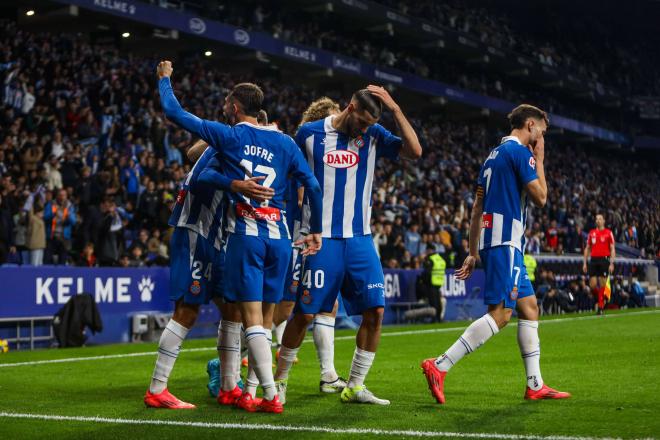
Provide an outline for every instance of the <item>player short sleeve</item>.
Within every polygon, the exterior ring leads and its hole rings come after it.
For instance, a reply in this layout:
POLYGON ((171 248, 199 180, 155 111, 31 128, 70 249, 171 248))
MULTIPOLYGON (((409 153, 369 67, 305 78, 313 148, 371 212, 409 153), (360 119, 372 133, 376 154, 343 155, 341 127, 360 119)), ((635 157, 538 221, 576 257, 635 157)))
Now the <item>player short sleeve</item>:
POLYGON ((393 160, 397 160, 402 146, 402 139, 399 137, 393 134, 388 130, 379 124, 375 124, 371 129, 373 130, 373 135, 375 135, 377 143, 376 154, 377 152, 377 158, 384 157, 393 160))
POLYGON ((312 134, 306 123, 299 128, 294 138, 295 142, 307 160, 306 154, 306 150, 305 145, 306 139, 312 134))
POLYGON ((485 164, 483 165, 482 165, 477 178, 476 183, 478 187, 486 188, 486 178, 484 175, 485 168, 485 164))
POLYGON ((523 186, 538 178, 536 170, 536 161, 531 152, 526 148, 519 147, 511 150, 511 154, 514 171, 516 174, 518 180, 523 186))

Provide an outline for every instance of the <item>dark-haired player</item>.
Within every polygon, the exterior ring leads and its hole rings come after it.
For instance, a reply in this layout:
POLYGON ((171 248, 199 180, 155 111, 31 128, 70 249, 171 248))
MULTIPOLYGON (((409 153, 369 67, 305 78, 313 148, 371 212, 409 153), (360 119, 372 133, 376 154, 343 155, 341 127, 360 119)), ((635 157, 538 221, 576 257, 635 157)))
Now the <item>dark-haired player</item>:
POLYGON ((281 401, 285 401, 288 373, 294 361, 308 326, 316 314, 332 312, 339 290, 349 314, 362 314, 362 321, 356 339, 356 348, 347 385, 341 393, 341 401, 388 405, 389 401, 375 397, 364 385, 365 378, 373 362, 380 337, 384 305, 384 277, 381 264, 370 235, 370 224, 373 177, 377 158, 384 157, 395 159, 400 155, 411 158, 420 158, 422 149, 415 132, 398 105, 383 87, 370 86, 355 93, 347 107, 339 113, 301 126, 295 140, 303 151, 323 190, 323 249, 316 255, 307 257, 303 264, 294 315, 285 329, 277 367, 276 382, 281 401), (381 115, 383 106, 390 110, 401 133, 401 138, 394 135, 377 123, 381 115))
POLYGON ((511 134, 503 138, 501 144, 492 150, 481 168, 477 183, 476 197, 472 210, 469 237, 469 254, 456 274, 457 279, 465 280, 472 274, 477 258, 481 259, 486 275, 484 301, 488 307, 488 313, 472 323, 463 334, 446 352, 436 359, 427 359, 421 365, 432 393, 438 403, 445 403, 444 382, 448 370, 465 356, 478 348, 508 324, 514 307, 518 313, 518 342, 526 373, 527 385, 524 399, 558 399, 570 397, 569 393, 556 391, 544 384, 540 369, 540 346, 538 334, 538 309, 536 297, 524 264, 523 253, 527 198, 540 208, 546 204, 547 188, 544 171, 544 137, 549 121, 546 113, 533 106, 524 104, 517 107, 508 115, 511 127, 511 134))

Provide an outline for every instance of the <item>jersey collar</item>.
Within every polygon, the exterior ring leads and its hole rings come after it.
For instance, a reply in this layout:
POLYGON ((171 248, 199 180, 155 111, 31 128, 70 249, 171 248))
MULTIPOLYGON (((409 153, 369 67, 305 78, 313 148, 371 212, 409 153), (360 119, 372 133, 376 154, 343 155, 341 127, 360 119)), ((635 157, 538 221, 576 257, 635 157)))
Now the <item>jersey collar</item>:
POLYGON ((277 126, 273 124, 264 126, 254 124, 244 121, 236 124, 235 123, 236 126, 241 125, 245 125, 258 129, 270 131, 280 131, 277 127, 277 126))
POLYGON ((327 133, 336 131, 336 130, 333 126, 332 122, 334 119, 336 115, 330 115, 324 119, 324 131, 327 133))
POLYGON ((501 139, 501 144, 502 144, 509 141, 514 141, 519 144, 522 145, 522 144, 517 136, 506 136, 501 139))

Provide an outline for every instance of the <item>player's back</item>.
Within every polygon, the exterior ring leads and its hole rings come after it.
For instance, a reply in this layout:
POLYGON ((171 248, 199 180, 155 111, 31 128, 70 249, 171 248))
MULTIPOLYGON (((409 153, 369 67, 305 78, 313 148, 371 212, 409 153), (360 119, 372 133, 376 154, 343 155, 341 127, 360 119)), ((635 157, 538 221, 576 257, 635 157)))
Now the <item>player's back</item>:
POLYGON ((252 177, 265 176, 259 184, 273 189, 274 193, 271 200, 260 203, 249 199, 239 194, 230 194, 231 204, 228 214, 227 231, 247 235, 256 235, 272 238, 290 238, 284 214, 285 201, 288 197, 290 178, 300 179, 299 171, 301 164, 309 171, 293 139, 281 132, 274 126, 258 126, 244 122, 223 130, 220 153, 223 171, 228 178, 241 180, 252 177), (289 176, 290 171, 294 177, 289 176))
POLYGON ((483 217, 480 244, 480 249, 484 249, 502 245, 512 246, 522 251, 526 213, 527 197, 525 191, 525 185, 536 178, 535 161, 528 148, 519 143, 517 138, 509 136, 504 138, 502 143, 491 151, 482 167, 479 175, 478 184, 483 190, 483 217))
POLYGON ((170 226, 188 228, 213 241, 216 248, 221 249, 222 229, 225 204, 225 192, 217 188, 209 186, 196 185, 198 177, 209 162, 213 160, 217 153, 213 148, 207 147, 186 177, 179 189, 171 215, 168 222, 170 226))

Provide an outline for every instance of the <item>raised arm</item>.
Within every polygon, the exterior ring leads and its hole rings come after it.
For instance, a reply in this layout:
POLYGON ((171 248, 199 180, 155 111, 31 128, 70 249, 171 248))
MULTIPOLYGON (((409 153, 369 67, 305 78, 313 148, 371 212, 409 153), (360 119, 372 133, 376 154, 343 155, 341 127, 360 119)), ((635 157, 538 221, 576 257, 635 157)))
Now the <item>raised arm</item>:
POLYGON ((416 133, 412 126, 407 119, 399 106, 390 95, 383 87, 373 85, 369 85, 367 88, 371 93, 379 98, 385 107, 389 109, 392 113, 396 124, 401 134, 402 144, 400 154, 404 157, 411 159, 417 159, 421 157, 422 153, 422 148, 416 133))
POLYGON ((474 269, 478 256, 479 243, 482 226, 483 204, 483 199, 484 191, 483 187, 479 186, 477 187, 476 196, 472 209, 469 236, 469 254, 464 261, 462 267, 456 271, 455 275, 457 279, 464 280, 470 276, 474 269))
POLYGON ((176 98, 172 88, 170 78, 173 71, 171 61, 163 61, 158 64, 157 72, 159 79, 159 90, 161 101, 161 105, 165 114, 168 119, 191 133, 195 134, 216 150, 221 151, 224 146, 225 137, 230 130, 230 128, 224 124, 204 120, 184 110, 176 98))

